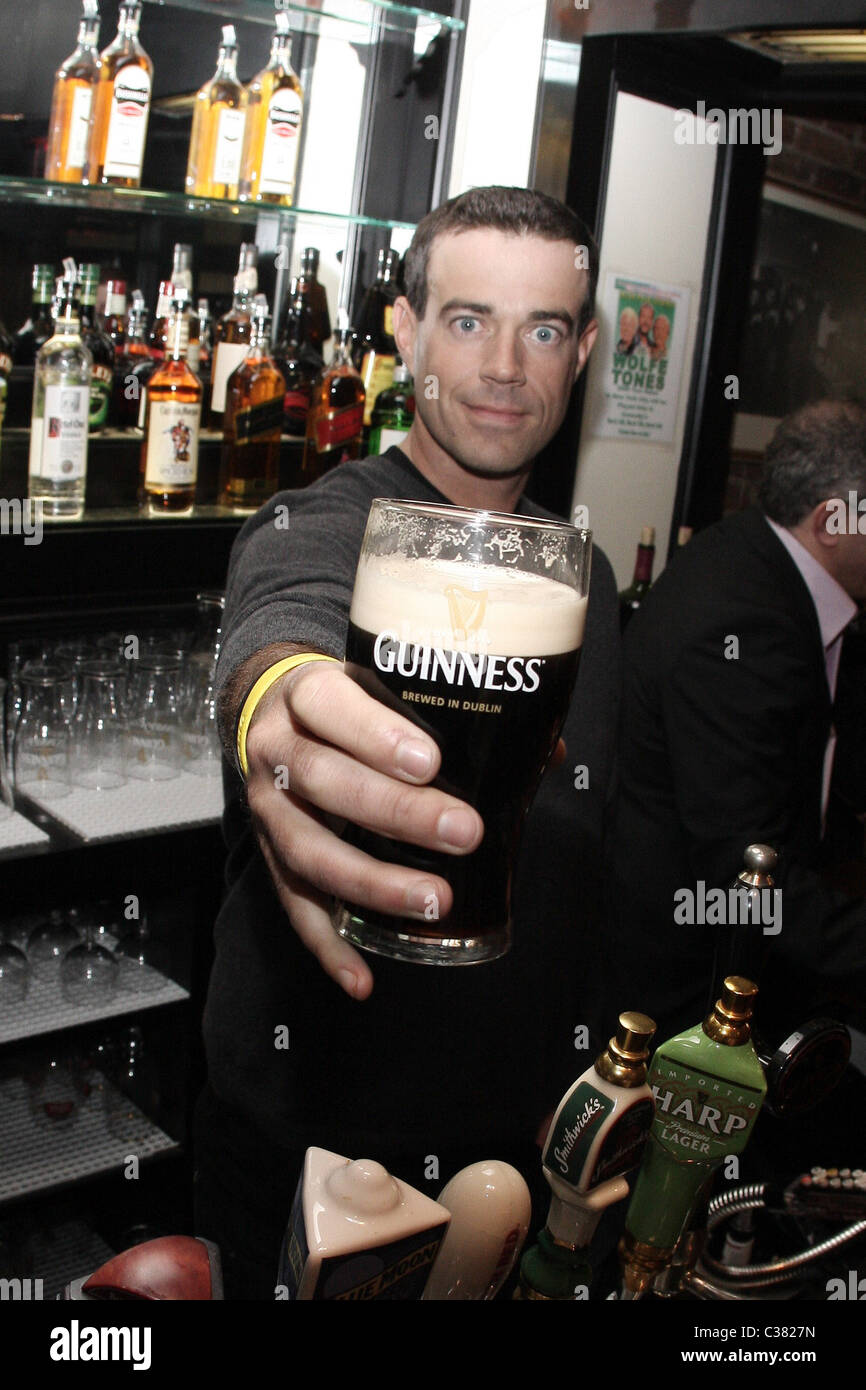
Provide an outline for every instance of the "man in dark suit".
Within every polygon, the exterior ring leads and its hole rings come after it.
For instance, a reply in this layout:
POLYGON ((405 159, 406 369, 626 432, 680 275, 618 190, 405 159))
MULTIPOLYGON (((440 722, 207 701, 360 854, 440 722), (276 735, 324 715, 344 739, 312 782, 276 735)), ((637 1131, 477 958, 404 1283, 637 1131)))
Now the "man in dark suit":
POLYGON ((657 1018, 660 1038, 693 1024, 705 1013, 718 928, 675 911, 685 889, 692 891, 698 916, 701 890, 727 886, 742 867, 744 849, 755 841, 778 849, 781 918, 764 937, 771 952, 763 973, 759 1021, 799 1022, 822 1007, 861 1024, 866 1012, 866 899, 831 893, 821 876, 830 848, 824 835, 835 749, 834 702, 843 633, 866 600, 866 515, 859 533, 849 497, 866 498, 866 409, 852 403, 820 402, 803 408, 781 423, 767 451, 759 507, 728 517, 684 546, 652 590, 626 632, 620 756, 621 780, 615 840, 615 886, 618 929, 609 951, 616 991, 657 1018))

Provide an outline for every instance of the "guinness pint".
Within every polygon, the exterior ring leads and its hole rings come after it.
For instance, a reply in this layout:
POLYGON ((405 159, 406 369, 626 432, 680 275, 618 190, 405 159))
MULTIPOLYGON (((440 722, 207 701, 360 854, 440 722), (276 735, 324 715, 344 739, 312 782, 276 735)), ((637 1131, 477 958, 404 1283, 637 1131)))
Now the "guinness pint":
POLYGON ((527 517, 378 499, 373 503, 356 576, 346 648, 346 670, 369 694, 419 725, 441 748, 441 768, 434 785, 476 807, 486 828, 479 848, 467 857, 442 854, 350 826, 345 838, 375 858, 446 878, 453 890, 453 905, 446 917, 432 894, 423 920, 400 919, 349 904, 338 904, 335 922, 342 935, 367 950, 421 963, 464 964, 497 958, 509 949, 511 879, 525 815, 560 734, 577 672, 586 614, 590 545, 589 533, 527 517))

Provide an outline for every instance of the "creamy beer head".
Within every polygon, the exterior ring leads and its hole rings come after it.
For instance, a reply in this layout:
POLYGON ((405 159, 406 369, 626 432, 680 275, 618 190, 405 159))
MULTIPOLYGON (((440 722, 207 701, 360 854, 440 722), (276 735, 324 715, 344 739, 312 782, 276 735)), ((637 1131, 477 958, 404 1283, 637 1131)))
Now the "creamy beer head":
POLYGON ((385 632, 391 640, 419 647, 509 657, 529 658, 575 652, 582 644, 588 599, 570 586, 538 574, 497 565, 468 565, 457 561, 372 555, 362 557, 358 567, 350 618, 355 627, 377 636, 385 632))

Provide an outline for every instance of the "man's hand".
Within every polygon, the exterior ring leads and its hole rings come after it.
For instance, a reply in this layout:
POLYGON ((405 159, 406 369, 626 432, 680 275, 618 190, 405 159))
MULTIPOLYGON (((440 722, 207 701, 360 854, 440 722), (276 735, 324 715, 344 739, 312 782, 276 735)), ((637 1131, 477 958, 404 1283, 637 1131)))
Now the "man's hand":
POLYGON ((450 910, 453 895, 445 879, 378 861, 341 841, 335 823, 346 820, 385 836, 457 856, 473 852, 483 837, 483 823, 477 812, 465 803, 427 785, 439 771, 440 755, 435 742, 409 721, 370 697, 334 663, 318 662, 301 665, 276 682, 259 703, 247 735, 248 801, 260 846, 282 904, 300 938, 331 978, 356 999, 366 999, 374 986, 371 970, 361 955, 332 928, 329 911, 331 895, 390 914, 422 921, 432 892, 443 915, 450 910))

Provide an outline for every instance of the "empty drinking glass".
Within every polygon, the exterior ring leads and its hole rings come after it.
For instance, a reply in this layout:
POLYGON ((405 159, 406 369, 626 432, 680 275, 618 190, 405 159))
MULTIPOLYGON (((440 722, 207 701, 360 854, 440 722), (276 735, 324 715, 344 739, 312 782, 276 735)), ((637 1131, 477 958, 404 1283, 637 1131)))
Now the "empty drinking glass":
POLYGON ((7 698, 7 682, 0 678, 0 820, 9 816, 14 812, 14 799, 6 761, 6 720, 7 698))
POLYGON ((59 666, 42 662, 28 662, 23 666, 20 677, 23 690, 23 705, 15 732, 13 748, 14 776, 17 790, 39 801, 54 801, 69 794, 69 756, 70 736, 60 700, 61 686, 66 674, 59 666))
POLYGON ((39 923, 32 928, 27 941, 27 956, 35 973, 40 976, 49 975, 59 972, 60 965, 67 952, 80 943, 81 936, 68 915, 59 909, 52 909, 46 921, 39 923))
POLYGON ((173 655, 141 657, 137 662, 128 704, 129 713, 126 740, 127 759, 126 764, 128 777, 149 781, 162 781, 177 776, 179 771, 179 738, 180 726, 178 689, 181 667, 179 656, 173 655))
POLYGON ((92 919, 87 919, 84 924, 85 940, 68 951, 63 959, 60 970, 62 993, 68 1002, 81 1006, 101 1002, 112 997, 117 987, 119 972, 119 965, 114 953, 98 942, 96 925, 92 919))
POLYGON ((83 686, 71 732, 70 776, 74 783, 88 789, 101 790, 117 788, 126 781, 125 764, 125 725, 121 709, 120 689, 124 676, 122 668, 114 662, 105 660, 83 662, 81 669, 83 686))

